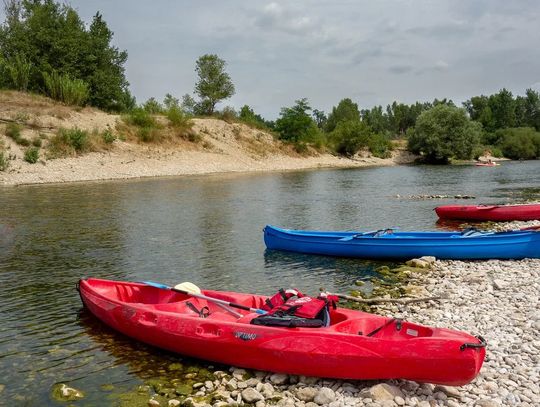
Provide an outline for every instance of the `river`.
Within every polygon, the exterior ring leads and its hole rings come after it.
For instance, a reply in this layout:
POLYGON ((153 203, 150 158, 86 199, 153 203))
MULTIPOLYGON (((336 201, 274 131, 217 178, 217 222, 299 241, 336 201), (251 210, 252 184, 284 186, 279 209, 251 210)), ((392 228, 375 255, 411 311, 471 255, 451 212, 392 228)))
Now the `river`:
MULTIPOLYGON (((357 280, 368 280, 381 263, 265 251, 261 229, 267 224, 290 228, 348 230, 368 230, 397 226, 405 230, 432 230, 439 227, 433 207, 449 203, 505 203, 530 198, 540 199, 540 161, 504 162, 500 167, 479 168, 472 166, 411 166, 253 174, 237 174, 151 179, 130 181, 12 187, 0 187, 0 404, 57 405, 51 398, 51 388, 60 381, 85 391, 85 398, 76 405, 116 404, 126 392, 147 380, 173 374, 166 367, 181 358, 132 341, 108 329, 83 310, 75 286, 79 278, 87 276, 125 280, 151 280, 173 285, 187 280, 206 288, 273 294, 278 288, 291 286, 315 294, 320 287, 348 293, 357 280), (407 199, 412 195, 475 195, 474 200, 439 199, 435 200, 407 199)), ((199 362, 183 360, 188 366, 199 362)))

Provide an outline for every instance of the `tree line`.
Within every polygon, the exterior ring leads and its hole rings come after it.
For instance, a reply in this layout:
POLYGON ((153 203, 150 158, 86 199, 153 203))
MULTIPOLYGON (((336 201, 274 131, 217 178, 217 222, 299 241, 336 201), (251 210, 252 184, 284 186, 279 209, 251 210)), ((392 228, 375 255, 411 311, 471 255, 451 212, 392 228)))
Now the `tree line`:
POLYGON ((189 116, 217 116, 229 121, 237 121, 274 132, 278 138, 293 145, 296 150, 301 153, 313 148, 351 157, 364 148, 380 158, 389 156, 393 139, 407 139, 409 149, 418 154, 427 162, 444 163, 454 159, 472 159, 488 151, 495 156, 506 156, 510 158, 540 158, 540 94, 528 88, 523 96, 514 97, 506 88, 493 95, 472 97, 459 107, 447 99, 409 104, 394 102, 388 105, 362 109, 351 98, 344 98, 327 113, 312 107, 306 98, 297 99, 292 106, 282 108, 276 120, 267 120, 246 104, 237 111, 229 106, 216 110, 217 105, 235 94, 235 85, 226 70, 226 62, 214 54, 201 55, 194 64, 198 79, 191 94, 185 94, 181 99, 168 94, 161 103, 153 97, 139 105, 130 92, 124 66, 128 57, 127 52, 111 45, 113 34, 98 11, 87 26, 72 7, 49 0, 6 0, 5 5, 6 20, 0 27, 0 87, 42 93, 67 104, 82 105, 88 104, 108 111, 134 112, 133 117, 143 117, 142 114, 165 114, 182 122, 189 116))

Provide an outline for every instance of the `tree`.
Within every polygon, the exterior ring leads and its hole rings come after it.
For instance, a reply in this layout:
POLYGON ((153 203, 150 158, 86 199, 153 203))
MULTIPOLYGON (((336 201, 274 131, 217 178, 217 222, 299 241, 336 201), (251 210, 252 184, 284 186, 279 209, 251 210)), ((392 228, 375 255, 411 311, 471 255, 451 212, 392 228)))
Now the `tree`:
POLYGON ((178 108, 180 107, 180 103, 179 99, 172 96, 171 94, 167 93, 164 98, 163 103, 163 105, 167 111, 173 108, 178 108))
POLYGON ((6 19, 0 27, 0 54, 8 63, 13 64, 16 58, 22 58, 30 64, 28 87, 30 91, 41 92, 44 88, 44 73, 56 72, 61 76, 84 81, 89 87, 89 104, 108 110, 122 110, 133 101, 124 72, 124 65, 127 59, 127 53, 111 45, 113 35, 99 12, 95 15, 88 29, 72 7, 49 0, 10 0, 5 3, 6 19))
POLYGON ((344 121, 339 121, 333 132, 329 134, 330 141, 334 149, 338 153, 350 157, 357 153, 362 148, 368 146, 370 139, 373 134, 369 126, 365 122, 358 120, 348 120, 344 121))
POLYGON ((311 108, 306 98, 295 101, 295 105, 292 107, 285 107, 281 109, 280 116, 276 121, 275 128, 279 133, 281 139, 292 142, 311 142, 315 140, 319 134, 319 129, 309 113, 311 108))
POLYGON ((436 163, 446 163, 450 158, 464 159, 468 159, 472 158, 474 147, 478 144, 481 133, 481 125, 477 122, 471 121, 464 110, 444 104, 440 104, 424 112, 419 116, 415 127, 408 132, 408 142, 409 148, 413 153, 422 154, 427 162, 436 163))
POLYGON ((235 89, 230 77, 224 70, 226 62, 214 54, 205 54, 196 61, 196 71, 199 77, 195 87, 195 92, 201 99, 201 105, 205 114, 212 115, 215 109, 217 103, 234 95, 235 89))
POLYGON ((313 109, 312 111, 312 115, 319 129, 323 129, 325 126, 327 121, 327 117, 324 111, 319 110, 317 109, 313 109))
POLYGON ((511 92, 503 88, 499 93, 490 96, 488 103, 493 115, 494 129, 498 129, 514 127, 516 119, 515 110, 515 101, 511 92))
POLYGON ((358 107, 358 105, 348 98, 345 98, 340 101, 338 105, 332 108, 332 112, 328 116, 325 127, 325 132, 332 132, 336 127, 339 122, 344 121, 360 121, 360 113, 358 107))

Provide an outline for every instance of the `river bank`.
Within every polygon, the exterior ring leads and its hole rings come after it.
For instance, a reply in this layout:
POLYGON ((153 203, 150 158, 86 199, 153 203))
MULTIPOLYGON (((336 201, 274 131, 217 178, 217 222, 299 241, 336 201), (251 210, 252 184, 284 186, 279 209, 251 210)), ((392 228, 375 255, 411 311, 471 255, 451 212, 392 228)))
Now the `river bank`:
POLYGON ((129 396, 124 394, 123 399, 132 405, 217 407, 251 405, 258 407, 273 405, 285 407, 349 406, 368 407, 386 407, 409 406, 430 407, 439 406, 456 407, 463 406, 486 407, 518 406, 531 407, 540 405, 540 342, 536 334, 540 328, 540 318, 537 311, 540 306, 540 259, 526 259, 518 261, 435 261, 430 268, 413 270, 408 283, 418 296, 447 297, 443 300, 401 305, 380 305, 371 307, 373 312, 433 326, 452 328, 483 336, 488 344, 485 361, 480 373, 472 383, 458 388, 403 380, 378 381, 354 381, 332 380, 246 370, 232 367, 227 371, 210 369, 173 373, 178 367, 173 363, 170 367, 169 381, 147 381, 129 396))

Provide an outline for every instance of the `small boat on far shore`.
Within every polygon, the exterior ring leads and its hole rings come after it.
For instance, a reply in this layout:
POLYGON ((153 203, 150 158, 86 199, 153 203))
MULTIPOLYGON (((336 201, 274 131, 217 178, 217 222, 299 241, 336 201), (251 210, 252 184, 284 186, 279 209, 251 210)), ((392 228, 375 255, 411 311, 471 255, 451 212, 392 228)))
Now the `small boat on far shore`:
POLYGON ((540 203, 535 204, 496 205, 444 205, 436 207, 435 210, 440 219, 445 219, 467 220, 478 221, 521 221, 540 220, 540 203))
POLYGON ((475 166, 480 166, 491 167, 497 166, 501 165, 499 163, 488 161, 490 162, 477 162, 476 161, 475 166))

